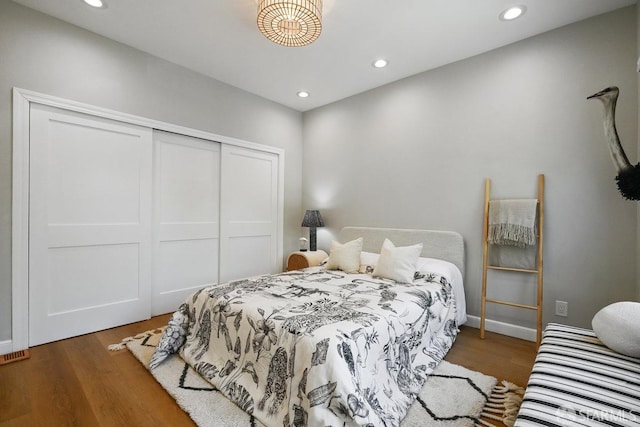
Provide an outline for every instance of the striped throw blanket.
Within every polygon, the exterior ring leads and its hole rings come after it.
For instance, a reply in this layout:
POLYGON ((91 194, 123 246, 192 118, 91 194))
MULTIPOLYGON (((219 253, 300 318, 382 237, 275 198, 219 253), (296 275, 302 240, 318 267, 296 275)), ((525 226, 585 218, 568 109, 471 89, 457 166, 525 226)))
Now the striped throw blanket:
POLYGON ((640 359, 625 356, 612 351, 599 341, 593 331, 552 323, 547 326, 523 400, 522 405, 515 423, 515 427, 543 426, 640 426, 640 359))

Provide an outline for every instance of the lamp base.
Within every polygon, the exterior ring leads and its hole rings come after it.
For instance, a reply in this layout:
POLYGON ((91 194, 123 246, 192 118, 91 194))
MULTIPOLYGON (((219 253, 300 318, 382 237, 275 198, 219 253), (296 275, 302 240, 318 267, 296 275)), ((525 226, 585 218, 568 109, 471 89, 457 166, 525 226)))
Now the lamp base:
POLYGON ((309 230, 310 236, 310 251, 316 251, 317 249, 317 231, 316 227, 310 227, 310 232, 309 230))

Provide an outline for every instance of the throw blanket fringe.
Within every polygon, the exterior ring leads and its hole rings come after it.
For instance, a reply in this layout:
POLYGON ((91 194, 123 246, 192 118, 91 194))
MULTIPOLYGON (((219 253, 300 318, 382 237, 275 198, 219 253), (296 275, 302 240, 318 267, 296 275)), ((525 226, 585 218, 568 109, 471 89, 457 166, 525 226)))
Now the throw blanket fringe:
POLYGON ((122 339, 120 343, 116 344, 112 344, 108 346, 108 350, 113 351, 118 351, 127 348, 127 343, 128 343, 136 339, 139 339, 156 334, 161 333, 164 328, 158 328, 139 333, 134 336, 127 337, 122 339))
POLYGON ((489 243, 501 245, 508 245, 520 247, 531 246, 536 245, 536 234, 533 228, 512 224, 497 224, 489 226, 489 243))
MULTIPOLYGON (((483 409, 481 416, 485 418, 498 421, 509 427, 513 427, 520 407, 525 389, 507 381, 502 381, 502 385, 496 385, 493 390, 483 409)), ((495 427, 494 424, 482 419, 478 419, 475 426, 495 427)))
POLYGON ((537 203, 537 199, 518 199, 516 200, 493 200, 489 202, 489 225, 488 242, 492 244, 516 246, 522 248, 536 244, 537 227, 536 221, 537 203))

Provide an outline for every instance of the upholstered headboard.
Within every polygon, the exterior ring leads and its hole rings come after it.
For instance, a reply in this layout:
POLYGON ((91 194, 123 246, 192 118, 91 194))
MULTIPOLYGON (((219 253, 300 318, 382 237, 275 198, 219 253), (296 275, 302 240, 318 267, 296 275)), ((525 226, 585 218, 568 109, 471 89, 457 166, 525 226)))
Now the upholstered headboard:
POLYGON ((463 238, 459 233, 451 231, 408 229, 357 227, 345 227, 339 232, 338 240, 343 243, 363 236, 363 251, 379 253, 385 238, 389 238, 396 246, 404 246, 422 243, 423 247, 421 256, 449 261, 458 267, 464 278, 465 270, 465 255, 463 238))

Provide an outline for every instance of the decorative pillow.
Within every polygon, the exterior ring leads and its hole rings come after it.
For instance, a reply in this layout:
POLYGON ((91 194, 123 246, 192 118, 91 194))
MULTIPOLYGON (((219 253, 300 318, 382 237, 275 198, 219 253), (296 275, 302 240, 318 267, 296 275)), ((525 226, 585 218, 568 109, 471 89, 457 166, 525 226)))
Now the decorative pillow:
POLYGON ((336 270, 336 269, 351 273, 358 272, 360 265, 360 258, 363 242, 363 238, 359 238, 343 244, 335 241, 332 241, 329 257, 325 268, 329 270, 336 270))
POLYGON ((371 274, 378 262, 379 254, 368 252, 362 251, 360 258, 360 265, 359 272, 362 273, 371 274))
POLYGON ((373 276, 391 279, 403 283, 412 283, 415 275, 417 262, 423 247, 422 243, 410 246, 402 247, 396 247, 389 239, 385 239, 383 244, 378 262, 373 272, 373 276))
POLYGON ((609 348, 619 353, 636 358, 640 358, 640 323, 640 303, 636 302, 618 302, 607 306, 602 309, 596 314, 592 320, 592 326, 595 333, 600 340, 609 348))

